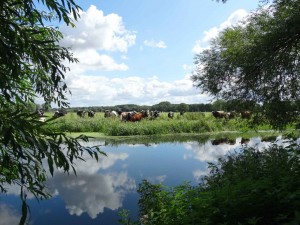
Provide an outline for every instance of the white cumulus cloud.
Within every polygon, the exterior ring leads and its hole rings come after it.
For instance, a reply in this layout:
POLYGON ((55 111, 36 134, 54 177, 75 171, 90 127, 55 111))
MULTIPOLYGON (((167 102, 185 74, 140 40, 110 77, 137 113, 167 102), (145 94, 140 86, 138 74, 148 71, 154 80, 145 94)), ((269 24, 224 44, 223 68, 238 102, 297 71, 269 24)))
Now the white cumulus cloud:
POLYGON ((166 44, 162 41, 146 40, 144 41, 144 45, 149 47, 156 48, 167 48, 166 44))
POLYGON ((86 12, 82 11, 80 13, 80 18, 75 23, 76 28, 64 25, 60 28, 64 36, 60 43, 62 46, 71 47, 75 58, 78 58, 79 62, 78 64, 71 64, 72 71, 76 70, 78 66, 82 71, 89 70, 108 71, 119 70, 123 71, 128 69, 127 65, 123 63, 118 63, 109 55, 104 52, 118 52, 122 53, 124 58, 129 47, 135 44, 136 35, 134 31, 130 31, 126 29, 120 16, 114 13, 106 15, 94 6, 92 4, 86 12))
POLYGON ((99 75, 87 76, 83 74, 76 74, 72 73, 67 76, 67 82, 68 86, 72 91, 72 95, 68 97, 68 99, 72 106, 98 106, 126 104, 153 105, 163 101, 168 101, 174 104, 183 103, 194 103, 195 101, 204 102, 209 102, 209 97, 198 92, 193 85, 189 74, 180 79, 170 82, 161 81, 158 77, 154 76, 146 78, 136 76, 132 76, 123 78, 111 78, 99 75))
POLYGON ((113 14, 104 15, 103 11, 99 10, 92 4, 86 12, 82 11, 80 13, 80 17, 76 23, 75 21, 76 29, 72 28, 68 26, 64 26, 61 28, 64 35, 64 40, 63 38, 62 44, 73 47, 71 49, 94 49, 111 51, 115 51, 126 52, 128 47, 132 46, 135 42, 136 37, 135 32, 129 31, 125 29, 122 19, 119 15, 112 13, 113 14))
POLYGON ((196 42, 192 50, 192 52, 196 54, 201 52, 206 49, 209 48, 210 41, 218 36, 219 33, 223 30, 227 28, 235 25, 239 22, 243 20, 248 14, 244 9, 239 9, 234 12, 228 17, 226 21, 222 23, 218 26, 213 27, 207 31, 204 31, 204 37, 201 39, 196 41, 196 42))

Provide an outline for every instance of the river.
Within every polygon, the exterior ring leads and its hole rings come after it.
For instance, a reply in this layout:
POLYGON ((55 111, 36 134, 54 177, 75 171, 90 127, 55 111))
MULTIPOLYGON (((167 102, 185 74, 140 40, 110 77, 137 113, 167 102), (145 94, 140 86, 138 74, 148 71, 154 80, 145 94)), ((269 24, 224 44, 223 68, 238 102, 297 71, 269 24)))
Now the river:
MULTIPOLYGON (((93 140, 88 143, 89 146, 101 145, 101 150, 107 153, 107 156, 101 156, 98 163, 85 155, 86 162, 76 161, 77 177, 73 174, 67 175, 60 171, 56 171, 53 177, 49 176, 47 185, 53 197, 48 200, 37 201, 33 196, 28 195, 28 203, 30 207, 30 224, 35 225, 114 225, 118 224, 118 212, 122 207, 129 210, 135 219, 138 213, 138 195, 136 191, 139 184, 144 178, 154 183, 162 183, 169 186, 174 186, 186 181, 194 185, 198 184, 203 176, 208 172, 208 162, 216 162, 218 158, 230 152, 241 150, 242 139, 238 137, 232 140, 221 143, 209 139, 193 140, 165 140, 131 141, 125 141, 118 143, 105 140, 93 140)), ((0 225, 8 225, 18 224, 21 213, 21 202, 18 196, 19 191, 17 187, 12 187, 7 194, 0 195, 0 225)), ((247 140, 247 145, 262 148, 266 147, 271 143, 263 141, 258 137, 254 137, 247 140)))

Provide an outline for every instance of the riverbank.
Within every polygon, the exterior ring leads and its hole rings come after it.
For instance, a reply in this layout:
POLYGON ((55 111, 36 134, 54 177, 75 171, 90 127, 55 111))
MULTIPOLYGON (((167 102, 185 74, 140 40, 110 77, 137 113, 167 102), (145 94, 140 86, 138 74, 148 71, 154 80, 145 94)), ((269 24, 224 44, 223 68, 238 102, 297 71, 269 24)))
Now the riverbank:
MULTIPOLYGON (((185 113, 183 117, 175 114, 174 118, 168 118, 167 113, 162 113, 157 119, 153 120, 146 118, 143 119, 139 122, 125 122, 118 118, 105 118, 103 113, 97 112, 93 118, 86 117, 82 118, 77 116, 75 112, 71 112, 64 116, 54 120, 50 119, 46 126, 48 126, 52 129, 59 131, 71 133, 77 132, 92 133, 98 133, 98 136, 104 135, 107 136, 122 136, 145 135, 179 134, 201 134, 221 132, 246 132, 256 130, 263 131, 272 129, 268 124, 262 124, 254 127, 251 119, 249 120, 238 118, 227 120, 222 118, 217 119, 212 116, 211 113, 203 113, 199 112, 195 113, 189 112, 185 113)), ((46 118, 52 118, 51 114, 46 118)))
POLYGON ((155 135, 144 135, 122 136, 107 136, 103 134, 99 133, 67 133, 67 135, 73 137, 77 137, 82 134, 88 136, 90 142, 101 141, 107 145, 134 144, 132 145, 141 144, 146 145, 150 145, 154 143, 178 143, 193 142, 204 143, 211 140, 213 144, 221 144, 225 143, 230 144, 234 144, 236 139, 239 138, 246 143, 252 138, 257 137, 264 141, 275 141, 277 137, 281 136, 286 137, 299 137, 300 135, 298 131, 292 132, 261 131, 261 132, 250 131, 248 132, 218 132, 212 133, 190 134, 190 133, 155 135))

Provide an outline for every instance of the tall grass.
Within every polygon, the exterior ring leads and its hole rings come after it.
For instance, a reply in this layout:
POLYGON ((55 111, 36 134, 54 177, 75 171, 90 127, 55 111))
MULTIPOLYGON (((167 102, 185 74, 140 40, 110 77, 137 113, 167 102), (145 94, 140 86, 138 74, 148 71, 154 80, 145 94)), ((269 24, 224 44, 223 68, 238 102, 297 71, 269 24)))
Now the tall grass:
MULTIPOLYGON (((93 118, 86 117, 81 118, 74 112, 70 112, 63 117, 48 121, 46 126, 50 126, 53 129, 65 132, 95 132, 102 133, 109 136, 121 136, 144 135, 176 134, 183 133, 201 133, 225 131, 245 131, 253 129, 249 124, 249 121, 238 118, 229 120, 221 119, 217 119, 212 116, 211 113, 189 112, 182 116, 178 115, 180 114, 176 112, 174 118, 168 118, 167 113, 162 113, 158 118, 154 119, 145 118, 138 122, 125 122, 118 118, 105 118, 103 113, 97 112, 93 118)), ((256 129, 269 129, 269 127, 264 125, 256 129)), ((46 118, 51 118, 53 114, 48 113, 46 118)))

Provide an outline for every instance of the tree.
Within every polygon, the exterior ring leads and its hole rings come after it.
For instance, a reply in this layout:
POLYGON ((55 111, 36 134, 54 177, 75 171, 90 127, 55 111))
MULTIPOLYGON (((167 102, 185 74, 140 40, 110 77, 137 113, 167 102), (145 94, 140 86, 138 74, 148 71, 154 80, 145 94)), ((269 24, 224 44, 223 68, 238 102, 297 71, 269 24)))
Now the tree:
POLYGON ((165 111, 172 111, 173 109, 173 107, 171 103, 167 101, 162 101, 164 102, 161 102, 157 104, 152 106, 153 111, 154 110, 163 111, 167 112, 165 111))
POLYGON ((20 186, 20 195, 22 202, 22 217, 19 224, 24 224, 27 216, 26 192, 30 192, 38 198, 45 198, 49 196, 45 189, 46 169, 53 175, 55 169, 60 168, 68 174, 71 170, 76 171, 73 165, 74 159, 80 159, 84 151, 97 159, 101 151, 96 147, 84 147, 80 144, 80 140, 88 141, 88 137, 69 138, 64 133, 52 130, 39 121, 36 113, 29 112, 25 107, 34 103, 37 96, 42 97, 47 104, 54 103, 65 108, 69 106, 65 96, 69 91, 64 81, 64 75, 68 68, 64 66, 63 61, 77 62, 68 48, 61 47, 58 43, 62 39, 62 35, 58 29, 45 25, 55 19, 73 26, 71 15, 76 20, 79 15, 80 7, 71 0, 61 0, 61 3, 53 0, 42 1, 22 0, 0 1, 0 49, 1 53, 0 62, 0 163, 0 186, 1 192, 6 192, 8 185, 16 184, 20 186), (38 10, 37 4, 43 4, 49 9, 49 13, 38 10))
POLYGON ((283 0, 272 1, 274 2, 269 6, 261 7, 257 12, 253 12, 243 23, 234 27, 228 28, 212 41, 211 48, 195 56, 195 63, 197 67, 194 72, 192 79, 196 87, 200 88, 202 92, 207 93, 226 100, 232 100, 253 101, 257 104, 264 105, 260 109, 265 112, 264 116, 271 124, 275 128, 283 128, 289 123, 296 120, 299 111, 300 93, 300 66, 299 62, 300 52, 300 30, 299 26, 300 20, 300 0, 289 1, 283 0))
POLYGON ((177 110, 181 112, 188 112, 189 110, 189 105, 185 103, 181 103, 177 106, 177 110))

